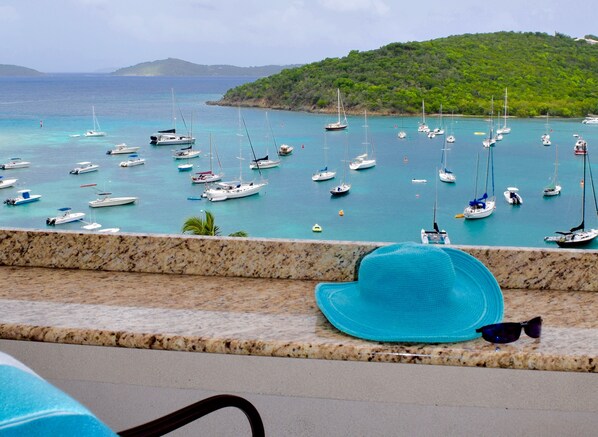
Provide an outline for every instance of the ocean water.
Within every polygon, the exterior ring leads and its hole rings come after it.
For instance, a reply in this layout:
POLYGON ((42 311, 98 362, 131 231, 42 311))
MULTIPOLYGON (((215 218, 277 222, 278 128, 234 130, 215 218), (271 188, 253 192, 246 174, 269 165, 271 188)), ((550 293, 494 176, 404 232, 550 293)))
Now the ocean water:
MULTIPOLYGON (((75 74, 25 78, 0 78, 0 162, 17 156, 32 163, 30 168, 0 171, 4 177, 18 177, 18 186, 0 190, 1 199, 15 196, 18 189, 28 188, 43 196, 40 202, 14 207, 0 205, 0 227, 46 229, 45 218, 56 215, 60 207, 70 207, 107 227, 119 227, 123 233, 179 234, 186 218, 211 210, 224 236, 242 229, 253 237, 390 242, 419 241, 421 227, 432 228, 435 197, 438 226, 447 230, 454 244, 502 246, 557 247, 544 241, 544 237, 577 225, 581 219, 582 157, 573 155, 574 133, 587 139, 591 159, 594 145, 598 145, 598 126, 583 125, 579 119, 548 119, 553 146, 543 147, 540 138, 546 128, 546 119, 508 120, 513 131, 494 147, 494 189, 498 208, 492 216, 479 220, 456 218, 475 194, 482 195, 485 178, 485 153, 480 132, 488 132, 488 122, 483 119, 443 116, 444 127, 458 138, 448 151, 448 164, 457 176, 456 185, 436 182, 443 144, 442 136, 431 139, 416 131, 420 117, 368 117, 368 138, 375 150, 377 167, 360 172, 345 170, 347 182, 353 184, 349 195, 332 199, 328 190, 342 179, 346 159, 362 153, 365 139, 364 116, 350 116, 348 130, 325 134, 323 126, 334 119, 334 115, 300 113, 244 108, 240 110, 256 155, 275 155, 275 143, 294 145, 294 154, 282 158, 282 166, 257 172, 248 168, 252 153, 247 136, 239 137, 239 109, 207 105, 206 101, 217 100, 228 89, 252 78, 198 78, 122 77, 75 74), (195 171, 208 170, 210 137, 228 179, 258 180, 266 179, 269 185, 257 196, 222 202, 187 199, 200 196, 204 186, 191 184, 189 172, 179 172, 170 146, 149 146, 149 136, 157 130, 172 127, 172 89, 176 97, 177 130, 191 129, 203 157, 191 160, 195 171), (89 208, 87 203, 97 197, 94 188, 80 186, 93 183, 116 196, 138 196, 136 205, 96 209, 89 208), (138 153, 147 160, 145 165, 131 168, 118 167, 126 155, 107 156, 105 151, 122 142, 142 147, 138 153), (545 199, 541 192, 553 175, 557 149, 562 195, 545 199), (92 105, 106 138, 71 137, 92 128, 92 105), (311 174, 326 164, 338 172, 335 180, 313 183, 311 174), (100 165, 99 172, 70 176, 69 172, 80 161, 91 161, 100 165), (509 185, 518 187, 525 203, 514 207, 506 202, 502 193, 509 185), (407 131, 407 140, 397 139, 399 129, 407 131), (316 235, 311 229, 318 222, 324 231, 316 235), (413 179, 427 179, 427 183, 411 183, 413 179), (476 163, 480 153, 479 173, 476 163)), ((591 184, 587 184, 586 227, 598 227, 591 184)), ((80 231, 82 223, 70 223, 56 228, 80 231)), ((430 114, 426 119, 432 128, 440 123, 439 117, 430 114)), ((598 241, 586 247, 598 249, 598 241)))

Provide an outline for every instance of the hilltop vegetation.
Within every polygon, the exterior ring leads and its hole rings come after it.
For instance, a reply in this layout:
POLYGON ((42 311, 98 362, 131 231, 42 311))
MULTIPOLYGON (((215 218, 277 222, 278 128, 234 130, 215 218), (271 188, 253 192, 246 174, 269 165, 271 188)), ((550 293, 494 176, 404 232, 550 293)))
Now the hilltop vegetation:
POLYGON ((421 42, 393 43, 376 50, 363 52, 352 51, 345 57, 328 59, 296 68, 284 70, 275 75, 229 90, 217 104, 267 107, 292 110, 319 111, 336 111, 336 88, 340 88, 346 112, 361 112, 366 109, 371 112, 391 114, 405 113, 418 114, 421 110, 421 101, 425 100, 427 112, 437 112, 442 104, 443 112, 478 116, 489 114, 492 96, 496 101, 495 112, 500 112, 505 89, 508 88, 510 116, 530 117, 549 113, 554 116, 583 116, 589 113, 598 113, 598 44, 590 44, 561 34, 499 32, 484 34, 468 34, 421 42))
POLYGON ((111 75, 126 76, 234 76, 239 77, 246 76, 257 77, 266 76, 280 72, 285 67, 272 65, 267 66, 245 67, 240 67, 229 65, 205 65, 197 64, 182 60, 173 58, 142 63, 114 71, 111 75))
POLYGON ((25 67, 19 66, 14 65, 0 64, 0 76, 39 76, 44 74, 33 69, 25 67))

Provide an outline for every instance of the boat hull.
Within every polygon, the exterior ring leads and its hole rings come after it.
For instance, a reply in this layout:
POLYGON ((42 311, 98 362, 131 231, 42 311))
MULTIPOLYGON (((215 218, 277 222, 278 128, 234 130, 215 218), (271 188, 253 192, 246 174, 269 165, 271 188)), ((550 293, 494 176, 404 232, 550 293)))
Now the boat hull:
POLYGON ((313 181, 324 181, 333 179, 336 175, 336 172, 330 171, 326 171, 324 172, 320 172, 313 175, 312 178, 313 181))
POLYGON ((331 195, 334 196, 342 196, 348 194, 351 187, 351 185, 347 184, 342 184, 340 185, 335 187, 330 190, 331 195))
POLYGON ((266 184, 258 183, 260 184, 252 183, 244 183, 233 187, 227 188, 215 188, 206 190, 204 194, 207 199, 213 202, 246 197, 258 194, 260 191, 266 184))
POLYGON ((93 208, 105 207, 118 206, 135 203, 137 201, 137 197, 108 197, 104 198, 98 199, 89 202, 89 206, 93 208))
POLYGON ((443 230, 439 231, 427 231, 422 228, 421 233, 421 240, 422 244, 442 244, 446 245, 450 244, 450 239, 447 232, 443 230))
POLYGON ((279 160, 261 160, 256 163, 254 162, 250 163, 250 169, 254 170, 261 169, 265 169, 277 167, 280 165, 281 161, 279 160))
POLYGON ((18 179, 0 179, 0 189, 4 188, 8 188, 14 186, 18 179))
POLYGON ((463 215, 465 219, 478 219, 485 218, 491 215, 494 211, 496 206, 494 201, 487 201, 485 208, 480 208, 469 206, 464 209, 463 215))
POLYGON ((598 235, 598 229, 589 229, 591 230, 577 231, 563 236, 555 240, 558 246, 564 248, 568 248, 584 246, 588 244, 595 239, 598 235))
POLYGON ((46 224, 51 226, 63 224, 71 222, 78 221, 82 220, 86 213, 71 213, 55 217, 47 218, 46 224))

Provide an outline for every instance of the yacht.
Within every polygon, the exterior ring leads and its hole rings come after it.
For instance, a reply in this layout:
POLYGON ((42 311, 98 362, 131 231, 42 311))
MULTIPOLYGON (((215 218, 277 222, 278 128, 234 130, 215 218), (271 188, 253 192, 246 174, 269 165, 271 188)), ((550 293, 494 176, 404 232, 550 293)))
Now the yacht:
POLYGON ((74 174, 76 175, 96 171, 99 169, 99 165, 91 163, 92 162, 81 162, 77 163, 78 166, 69 171, 70 174, 74 174))
POLYGON ((106 152, 106 154, 110 155, 123 154, 129 154, 137 152, 140 148, 139 146, 129 146, 124 143, 120 143, 122 144, 117 144, 114 148, 106 152))
POLYGON ((106 192, 98 193, 99 198, 95 200, 89 202, 89 206, 93 208, 117 206, 135 203, 139 199, 136 197, 109 197, 113 193, 106 192))

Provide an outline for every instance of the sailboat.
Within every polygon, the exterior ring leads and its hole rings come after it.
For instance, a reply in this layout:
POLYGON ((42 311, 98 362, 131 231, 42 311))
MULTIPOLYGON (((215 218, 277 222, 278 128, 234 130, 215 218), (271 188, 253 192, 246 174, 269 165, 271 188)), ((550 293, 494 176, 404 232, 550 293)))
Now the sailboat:
POLYGON ((456 183, 456 177, 454 173, 450 169, 449 171, 447 161, 448 153, 449 149, 446 144, 449 138, 445 138, 442 150, 441 165, 440 169, 438 171, 439 178, 442 182, 451 183, 456 183))
POLYGON ((337 197, 342 196, 347 194, 351 188, 351 184, 346 182, 347 170, 347 166, 346 164, 348 156, 348 138, 346 135, 345 140, 345 159, 341 162, 343 162, 343 175, 340 184, 331 188, 330 192, 332 196, 337 197))
POLYGON ((422 132, 426 133, 430 132, 430 128, 427 126, 425 118, 425 104, 423 98, 422 101, 422 120, 419 124, 418 128, 418 132, 422 132))
POLYGON ((198 172, 194 175, 191 178, 193 184, 209 183, 213 182, 220 181, 224 175, 217 152, 216 151, 216 155, 218 163, 220 170, 215 174, 213 170, 212 136, 210 132, 209 140, 210 150, 209 154, 210 162, 210 169, 206 171, 198 172))
POLYGON ((489 121, 489 131, 488 136, 484 139, 482 143, 484 147, 488 148, 490 147, 494 147, 497 140, 495 134, 494 135, 493 118, 493 99, 492 99, 490 116, 489 121))
POLYGON ((340 90, 341 89, 337 88, 337 110, 338 118, 336 122, 329 123, 325 127, 326 130, 334 131, 335 130, 342 130, 347 128, 348 124, 346 116, 342 102, 340 94, 340 90), (341 121, 341 108, 343 113, 343 121, 341 121))
POLYGON ((463 216, 467 219, 481 219, 489 216, 494 212, 496 205, 494 194, 494 181, 493 158, 493 148, 489 146, 488 151, 486 171, 486 176, 485 189, 484 193, 481 197, 477 197, 479 165, 479 153, 478 156, 476 174, 476 179, 474 195, 474 199, 469 202, 468 206, 464 209, 463 216), (490 176, 492 179, 492 196, 488 197, 488 184, 490 176))
POLYGON ((555 196, 560 194, 562 188, 558 183, 558 146, 555 146, 555 169, 552 181, 548 186, 544 188, 543 193, 544 196, 555 196))
POLYGON ((436 136, 437 135, 444 135, 445 131, 443 127, 443 123, 442 104, 440 105, 439 122, 439 127, 437 127, 432 130, 428 133, 428 136, 432 138, 436 136))
POLYGON ((450 244, 450 239, 448 233, 444 229, 440 230, 436 220, 437 200, 438 195, 437 190, 438 185, 436 180, 436 189, 434 205, 433 212, 433 230, 425 230, 425 228, 421 228, 421 240, 422 244, 443 244, 447 245, 450 244))
POLYGON ((85 132, 84 136, 89 137, 101 137, 106 135, 106 132, 101 131, 101 128, 95 114, 95 108, 96 107, 92 106, 93 129, 89 130, 85 132))
POLYGON ((370 144, 368 138, 367 112, 365 110, 364 115, 365 122, 364 127, 365 137, 363 145, 364 145, 364 154, 359 155, 350 162, 349 167, 352 170, 361 170, 373 167, 376 165, 376 159, 372 157, 367 153, 370 148, 373 156, 373 149, 370 144))
POLYGON ((328 169, 328 164, 327 153, 328 149, 327 142, 327 136, 325 132, 324 137, 324 148, 323 146, 324 154, 324 162, 325 166, 312 175, 312 180, 317 182, 322 181, 333 179, 336 175, 336 171, 328 169))
POLYGON ((541 136, 542 144, 545 146, 549 146, 551 145, 550 134, 551 131, 548 120, 549 117, 549 113, 547 111, 546 118, 545 129, 545 133, 541 136))
POLYGON ((449 143, 454 143, 456 140, 454 133, 453 127, 454 123, 454 115, 455 114, 451 113, 451 118, 450 133, 446 139, 446 142, 449 143))
MULTIPOLYGON (((242 155, 243 135, 240 131, 238 134, 239 140, 239 181, 216 182, 206 187, 202 196, 213 202, 246 197, 258 194, 263 187, 268 184, 264 181, 258 183, 254 182, 243 182, 243 163, 244 159, 242 155)), ((242 121, 251 148, 253 153, 253 148, 245 122, 242 118, 239 110, 239 129, 242 121)), ((253 154, 255 159, 255 152, 253 154)))
MULTIPOLYGON (((582 216, 581 223, 577 226, 572 228, 568 231, 557 231, 558 236, 545 237, 545 240, 551 242, 556 242, 558 246, 566 248, 582 246, 588 244, 598 236, 598 229, 585 229, 585 214, 586 192, 586 168, 589 167, 590 180, 592 185, 592 191, 594 187, 591 167, 589 164, 589 158, 587 153, 583 155, 583 166, 582 203, 582 216)), ((594 201, 597 213, 598 211, 598 205, 596 202, 595 192, 594 195, 594 201)))
MULTIPOLYGON (((281 161, 280 159, 270 159, 268 153, 268 147, 266 147, 266 154, 264 157, 255 159, 250 162, 250 168, 253 170, 265 169, 277 167, 280 165, 281 161)), ((266 113, 266 118, 269 130, 273 140, 275 149, 275 150, 279 151, 269 122, 268 113, 266 113)), ((277 154, 278 157, 278 151, 277 154)))
POLYGON ((159 131, 156 133, 150 136, 150 144, 159 146, 164 145, 191 145, 195 144, 195 139, 191 134, 185 135, 177 134, 176 129, 175 101, 174 92, 175 90, 171 89, 172 101, 172 114, 173 128, 159 131))
POLYGON ((507 126, 507 88, 505 88, 504 107, 504 122, 503 127, 498 129, 497 132, 498 135, 503 135, 508 134, 511 132, 511 128, 507 126))
POLYGON ((407 134, 405 130, 404 131, 403 122, 403 117, 401 113, 401 129, 397 135, 398 138, 401 139, 405 139, 407 136, 407 134))

